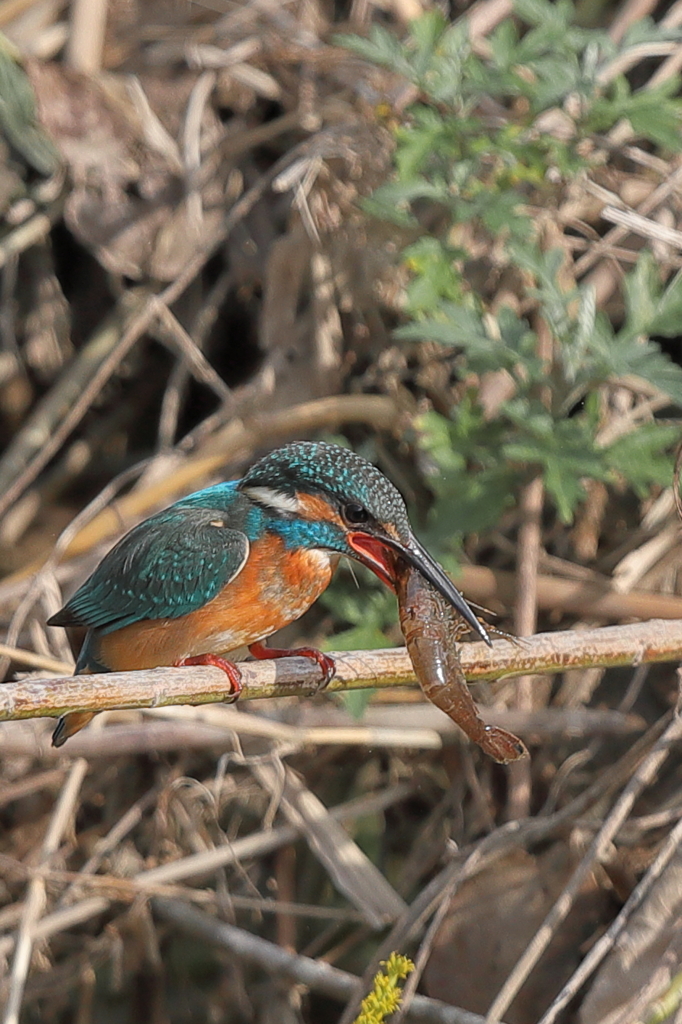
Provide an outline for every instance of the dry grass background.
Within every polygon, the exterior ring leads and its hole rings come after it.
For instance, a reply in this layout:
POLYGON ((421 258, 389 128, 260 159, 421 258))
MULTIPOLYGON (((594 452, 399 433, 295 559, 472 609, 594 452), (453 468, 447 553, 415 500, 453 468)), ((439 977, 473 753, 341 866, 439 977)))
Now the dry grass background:
MULTIPOLYGON (((358 725, 331 699, 109 714, 59 754, 48 748, 46 722, 0 724, 0 1001, 3 1023, 351 1022, 356 978, 393 948, 416 955, 424 994, 411 1003, 410 1019, 478 1024, 499 992, 492 1016, 517 1024, 566 1016, 581 1023, 657 1021, 679 1013, 682 805, 674 670, 644 666, 605 675, 600 669, 565 672, 553 690, 532 687, 520 701, 514 682, 486 696, 496 720, 523 735, 533 757, 521 776, 492 764, 467 745, 437 710, 405 691, 384 692, 358 725)), ((179 0, 0 0, 0 28, 23 62, 21 72, 6 51, 0 75, 0 240, 0 565, 7 679, 28 670, 64 672, 72 661, 65 639, 41 625, 122 529, 160 505, 223 474, 234 475, 257 453, 290 437, 342 431, 355 442, 377 435, 384 465, 408 491, 413 486, 408 423, 416 410, 449 406, 453 384, 441 352, 432 345, 396 346, 391 339, 404 285, 395 234, 361 215, 358 203, 389 172, 392 142, 382 111, 401 110, 411 97, 404 82, 332 45, 332 33, 382 20, 398 30, 422 10, 421 0, 358 0, 336 7, 318 0, 191 3, 179 0), (25 73, 38 97, 35 120, 25 93, 25 73)), ((539 554, 539 576, 530 611, 508 571, 514 553, 510 538, 499 534, 495 567, 468 566, 463 581, 468 595, 517 617, 567 618, 577 628, 655 616, 682 619, 680 532, 668 490, 643 512, 639 528, 593 567, 545 555, 536 536, 521 571, 539 554)), ((566 248, 572 277, 593 283, 600 307, 618 313, 622 273, 646 244, 669 272, 680 267, 682 165, 637 148, 622 124, 605 140, 602 164, 544 214, 552 239, 566 248)), ((588 562, 605 530, 603 492, 596 484, 574 529, 573 548, 588 562)), ((658 12, 651 0, 627 0, 613 11, 612 38, 649 13, 675 27, 682 23, 682 2, 658 12)), ((679 71, 682 46, 675 41, 663 52, 632 52, 631 63, 651 85, 679 71)), ((511 11, 507 0, 481 0, 466 16, 476 45, 511 11)), ((612 428, 641 412, 614 404, 612 428)), ((495 258, 470 239, 471 252, 484 268, 495 258)), ((303 625, 313 639, 325 630, 319 615, 303 625)))

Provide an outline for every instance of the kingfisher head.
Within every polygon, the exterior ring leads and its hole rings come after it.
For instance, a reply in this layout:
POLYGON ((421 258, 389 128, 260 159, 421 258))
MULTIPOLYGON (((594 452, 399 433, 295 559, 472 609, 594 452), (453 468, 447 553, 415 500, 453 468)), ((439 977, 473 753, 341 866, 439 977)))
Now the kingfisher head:
POLYGON ((489 636, 457 589, 413 534, 403 498, 393 484, 372 464, 351 450, 323 442, 295 442, 273 451, 255 464, 239 483, 240 491, 252 501, 262 506, 281 526, 282 532, 311 547, 322 548, 352 557, 368 567, 393 590, 395 576, 394 553, 418 570, 456 610, 479 636, 489 644, 489 636))

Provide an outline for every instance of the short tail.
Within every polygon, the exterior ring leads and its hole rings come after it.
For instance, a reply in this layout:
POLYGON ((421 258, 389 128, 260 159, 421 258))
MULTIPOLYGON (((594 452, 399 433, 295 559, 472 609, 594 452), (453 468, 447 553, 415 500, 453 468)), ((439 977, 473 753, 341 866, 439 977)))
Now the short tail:
POLYGON ((61 747, 68 739, 86 726, 92 719, 95 715, 95 712, 73 712, 65 715, 60 718, 56 726, 52 735, 52 745, 55 747, 61 747))
MULTIPOLYGON (((52 746, 59 748, 70 738, 86 726, 94 718, 95 712, 70 712, 60 718, 52 734, 52 746)), ((75 675, 91 674, 93 670, 89 664, 90 655, 89 644, 92 635, 88 633, 82 646, 75 668, 75 675)))

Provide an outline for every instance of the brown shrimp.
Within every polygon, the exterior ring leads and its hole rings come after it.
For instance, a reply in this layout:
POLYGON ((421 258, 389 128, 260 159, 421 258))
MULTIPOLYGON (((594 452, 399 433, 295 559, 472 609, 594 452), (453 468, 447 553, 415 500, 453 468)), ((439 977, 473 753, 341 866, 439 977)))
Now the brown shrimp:
POLYGON ((528 753, 521 740, 506 730, 485 724, 479 714, 464 677, 457 650, 457 642, 469 628, 446 601, 415 569, 397 560, 394 582, 398 599, 400 621, 406 644, 417 678, 426 697, 449 716, 484 752, 500 763, 509 763, 528 753))

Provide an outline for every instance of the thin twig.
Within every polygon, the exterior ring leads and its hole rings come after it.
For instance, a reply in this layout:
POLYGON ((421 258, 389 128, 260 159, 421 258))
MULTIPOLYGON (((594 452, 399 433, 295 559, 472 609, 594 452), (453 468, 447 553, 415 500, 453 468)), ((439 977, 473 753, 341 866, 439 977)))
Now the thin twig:
MULTIPOLYGON (((584 274, 594 266, 609 249, 613 245, 623 240, 628 233, 628 228, 618 225, 611 229, 580 258, 574 265, 573 272, 577 278, 584 274)), ((679 167, 672 173, 640 204, 637 213, 642 216, 646 216, 655 210, 668 199, 670 195, 680 188, 682 180, 682 167, 679 167)))
POLYGON ((680 493, 680 484, 682 469, 682 442, 680 442, 676 452, 673 479, 673 493, 675 504, 679 519, 682 520, 682 496, 680 493))
POLYGON ((414 958, 414 970, 408 978, 403 988, 403 997, 400 1007, 394 1017, 392 1024, 400 1024, 409 1017, 409 1012, 414 1001, 418 985, 431 954, 432 949, 441 926, 449 910, 452 897, 459 882, 459 878, 453 878, 451 884, 444 887, 440 897, 440 902, 422 940, 417 954, 414 958))
POLYGON ((609 35, 614 43, 620 43, 630 27, 650 14, 657 5, 657 0, 626 0, 617 12, 609 28, 609 35))
POLYGON ((353 903, 370 927, 379 929, 402 914, 406 908, 404 901, 354 841, 332 817, 322 803, 305 785, 288 766, 278 765, 282 770, 281 786, 275 762, 256 761, 249 766, 261 784, 277 801, 278 807, 290 823, 301 830, 311 850, 325 868, 337 890, 353 903))
POLYGON ((42 242, 49 234, 63 213, 64 199, 60 197, 45 210, 34 215, 4 236, 0 242, 0 269, 6 266, 9 260, 23 252, 27 249, 42 242))
MULTIPOLYGON (((7 633, 7 646, 15 645, 21 629, 37 598, 44 590, 46 583, 53 574, 56 566, 64 552, 83 526, 107 506, 122 487, 141 472, 150 460, 145 460, 125 470, 106 485, 102 490, 64 529, 55 543, 52 551, 40 569, 30 581, 26 591, 12 617, 7 633)), ((9 663, 7 657, 0 656, 0 674, 5 675, 9 663)))
MULTIPOLYGON (((107 350, 106 356, 96 363, 96 368, 75 400, 70 397, 70 406, 58 425, 49 427, 41 436, 39 447, 34 447, 34 453, 16 478, 4 488, 0 500, 0 518, 34 480, 55 454, 83 417, 103 387, 147 328, 156 314, 155 308, 148 302, 143 302, 141 310, 138 304, 119 338, 113 320, 100 330, 93 340, 101 339, 107 350)), ((94 347, 93 354, 97 360, 98 347, 94 347)))
POLYGON ((233 400, 233 395, 231 390, 211 365, 201 350, 193 340, 177 318, 166 304, 157 299, 152 301, 156 306, 159 319, 170 335, 177 346, 186 365, 192 372, 198 381, 211 388, 222 402, 232 404, 233 400))
MULTIPOLYGON (((544 505, 544 479, 539 475, 522 489, 520 500, 521 523, 519 527, 517 546, 517 595, 514 612, 514 621, 516 632, 523 637, 531 636, 536 630, 538 609, 538 573, 540 550, 542 543, 542 513, 544 505)), ((532 783, 530 759, 524 758, 511 766, 509 774, 509 792, 507 804, 507 815, 510 819, 527 817, 530 807, 532 783)), ((533 676, 522 676, 518 681, 517 707, 528 712, 535 706, 533 676)))
MULTIPOLYGON (((153 301, 142 301, 128 319, 124 330, 111 352, 100 364, 83 393, 11 485, 0 496, 0 518, 40 473, 83 417, 101 389, 116 371, 121 362, 149 327, 157 315, 157 304, 153 301)), ((156 296, 147 295, 147 299, 157 299, 169 308, 176 302, 212 256, 217 246, 227 238, 233 229, 250 211, 278 174, 310 147, 307 142, 296 147, 279 160, 231 207, 221 226, 207 242, 195 252, 172 282, 156 296)), ((334 133, 330 132, 315 139, 322 148, 326 142, 331 155, 336 155, 334 133)))
POLYGON ((0 795, 0 810, 12 802, 33 794, 43 789, 61 789, 64 780, 65 770, 61 768, 52 768, 37 774, 33 774, 14 783, 4 783, 0 795))
POLYGON ((361 982, 348 1002, 338 1024, 352 1024, 363 996, 369 987, 382 959, 388 956, 393 949, 403 949, 408 941, 416 936, 439 904, 442 892, 447 888, 453 896, 456 888, 449 888, 456 882, 457 887, 512 849, 545 839, 583 814, 598 801, 604 799, 627 780, 653 742, 657 741, 665 727, 667 716, 649 730, 608 773, 602 776, 560 810, 546 816, 523 820, 516 819, 501 826, 475 846, 472 852, 463 851, 464 862, 459 858, 449 864, 418 894, 403 918, 399 919, 379 946, 364 973, 361 982))
POLYGON ((664 242, 678 249, 682 249, 682 232, 663 225, 630 210, 625 210, 610 206, 605 206, 601 211, 601 217, 610 222, 625 227, 630 231, 644 237, 664 242))

